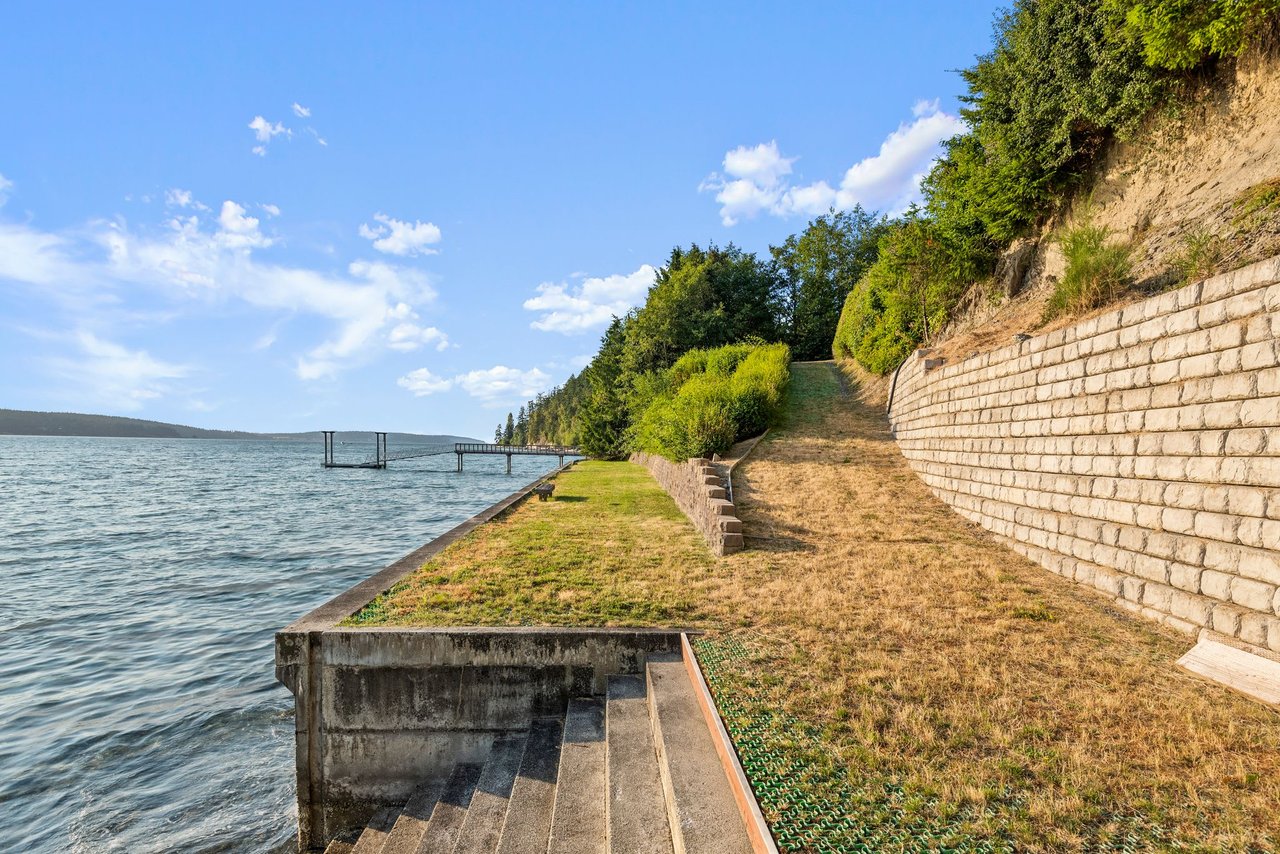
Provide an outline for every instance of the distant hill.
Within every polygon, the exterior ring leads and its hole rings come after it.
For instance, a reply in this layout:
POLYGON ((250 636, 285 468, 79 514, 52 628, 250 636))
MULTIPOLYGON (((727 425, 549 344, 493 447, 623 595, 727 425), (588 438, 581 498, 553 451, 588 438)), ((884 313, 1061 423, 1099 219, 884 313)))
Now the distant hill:
MULTIPOLYGON (((212 430, 162 422, 123 417, 75 413, 61 413, 0 409, 0 435, 216 439, 267 439, 320 442, 321 431, 295 433, 258 433, 239 431, 212 430)), ((480 441, 469 437, 403 433, 388 433, 388 445, 407 444, 429 444, 480 441)), ((372 444, 372 431, 337 431, 334 441, 372 444)))

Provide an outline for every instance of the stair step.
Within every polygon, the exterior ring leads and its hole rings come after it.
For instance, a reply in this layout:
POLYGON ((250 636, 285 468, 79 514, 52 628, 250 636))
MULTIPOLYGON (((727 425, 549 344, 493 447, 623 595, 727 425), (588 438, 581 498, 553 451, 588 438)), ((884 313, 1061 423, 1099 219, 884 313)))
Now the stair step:
POLYGON ((607 689, 606 728, 608 789, 608 839, 610 854, 674 854, 652 731, 648 713, 644 679, 638 675, 610 676, 607 689))
POLYGON ((347 841, 335 839, 329 843, 324 850, 324 854, 351 854, 354 848, 354 843, 347 841))
POLYGON ((443 793, 446 784, 442 781, 433 781, 419 787, 408 800, 388 834, 382 849, 382 854, 415 854, 427 831, 432 815, 443 793))
POLYGON ((352 854, 381 854, 385 840, 396 819, 397 812, 389 808, 385 808, 378 811, 368 823, 357 840, 352 850, 352 854))
POLYGON ((548 854, 605 854, 607 848, 605 800, 600 796, 607 788, 605 745, 604 702, 599 698, 573 699, 569 705, 565 721, 553 818, 548 854))
POLYGON ((426 831, 417 849, 420 854, 446 854, 453 851, 461 831, 472 799, 482 772, 482 765, 456 765, 432 813, 426 831))
POLYGON ((753 849, 731 787, 700 706, 682 656, 678 654, 650 655, 646 669, 649 708, 675 852, 681 854, 750 854, 753 849))
POLYGON ((503 824, 497 854, 546 854, 556 794, 563 723, 558 719, 540 719, 532 724, 503 824))
POLYGON ((493 854, 499 841, 503 822, 527 740, 526 733, 500 735, 496 738, 473 795, 453 854, 493 854))

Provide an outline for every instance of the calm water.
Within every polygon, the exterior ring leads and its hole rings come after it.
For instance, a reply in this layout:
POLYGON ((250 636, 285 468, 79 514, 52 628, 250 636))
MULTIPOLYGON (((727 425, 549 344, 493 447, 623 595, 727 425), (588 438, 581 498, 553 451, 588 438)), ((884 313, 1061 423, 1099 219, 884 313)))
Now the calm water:
MULTIPOLYGON (((273 633, 313 607, 554 466, 555 458, 517 458, 513 477, 504 476, 502 458, 468 458, 465 475, 455 475, 453 455, 392 463, 388 470, 323 470, 320 445, 255 441, 0 437, 0 845, 0 850, 30 852, 287 851, 293 848, 296 819, 291 696, 273 677, 273 633)), ((368 449, 346 447, 339 458, 362 459, 368 449)))

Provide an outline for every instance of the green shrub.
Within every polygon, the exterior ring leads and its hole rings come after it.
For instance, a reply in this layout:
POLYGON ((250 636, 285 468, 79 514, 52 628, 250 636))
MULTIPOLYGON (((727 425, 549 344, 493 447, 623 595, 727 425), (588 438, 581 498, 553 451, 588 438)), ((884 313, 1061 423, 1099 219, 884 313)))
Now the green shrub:
POLYGON ((1172 257, 1171 262, 1178 275, 1178 285, 1204 279, 1214 274, 1224 258, 1227 248, 1227 243, 1223 238, 1201 225, 1190 230, 1181 238, 1179 251, 1172 257))
POLYGON ((1280 12, 1280 0, 1107 0, 1107 6, 1120 10, 1125 16, 1127 30, 1141 42, 1144 59, 1151 66, 1177 71, 1191 70, 1212 58, 1239 56, 1248 45, 1280 12))
POLYGON ((632 442, 637 449, 678 460, 722 454, 737 440, 761 433, 777 417, 789 375, 790 350, 784 344, 762 345, 732 345, 712 350, 690 351, 661 376, 644 381, 653 393, 633 429, 632 442))
POLYGON ((881 375, 892 370, 918 345, 929 340, 945 326, 966 284, 976 276, 965 247, 957 248, 934 221, 912 211, 881 239, 877 260, 849 294, 837 328, 833 354, 838 358, 853 358, 868 370, 881 375))
POLYGON ((1132 247, 1127 243, 1109 243, 1110 230, 1087 220, 1064 232, 1058 239, 1066 260, 1066 269, 1047 305, 1045 316, 1046 320, 1062 315, 1083 312, 1113 301, 1131 281, 1131 261, 1132 247))
POLYGON ((1239 194, 1232 202, 1236 214, 1235 223, 1242 226, 1252 226, 1260 218, 1280 208, 1280 178, 1274 178, 1254 185, 1239 194))

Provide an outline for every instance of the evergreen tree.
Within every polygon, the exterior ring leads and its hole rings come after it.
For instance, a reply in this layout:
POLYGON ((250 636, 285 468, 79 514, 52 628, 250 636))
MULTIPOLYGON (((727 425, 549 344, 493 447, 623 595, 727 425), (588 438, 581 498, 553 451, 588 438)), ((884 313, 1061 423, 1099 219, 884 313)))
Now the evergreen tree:
POLYGON ((515 423, 512 413, 508 412, 505 427, 503 433, 503 439, 502 444, 507 445, 512 445, 514 440, 515 430, 515 423))
POLYGON ((522 405, 519 410, 514 429, 514 444, 519 445, 524 445, 528 444, 528 419, 526 407, 522 405))
POLYGON ((834 210, 813 220, 801 234, 789 236, 782 245, 770 248, 778 280, 775 305, 794 359, 802 360, 824 359, 828 356, 843 305, 850 291, 877 257, 877 243, 887 227, 886 220, 855 206, 852 210, 840 212, 834 210))

